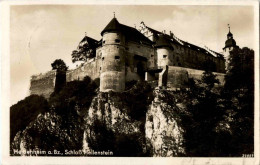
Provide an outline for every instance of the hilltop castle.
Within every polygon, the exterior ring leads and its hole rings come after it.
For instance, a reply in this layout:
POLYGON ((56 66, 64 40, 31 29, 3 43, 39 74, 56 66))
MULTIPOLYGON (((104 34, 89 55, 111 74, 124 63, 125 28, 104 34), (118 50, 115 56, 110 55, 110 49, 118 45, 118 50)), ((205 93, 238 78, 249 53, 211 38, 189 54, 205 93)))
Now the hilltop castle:
MULTIPOLYGON (((222 84, 224 83, 225 68, 227 64, 230 51, 238 47, 230 30, 227 36, 227 40, 223 49, 223 54, 215 52, 206 47, 204 48, 189 43, 178 38, 171 32, 167 35, 165 31, 160 32, 149 27, 142 21, 140 25, 140 29, 133 28, 122 24, 114 17, 101 32, 102 39, 98 41, 90 37, 86 36, 81 40, 77 49, 73 53, 78 56, 72 60, 84 60, 85 62, 74 70, 67 71, 66 76, 66 81, 81 80, 87 75, 93 79, 100 78, 100 91, 105 92, 111 91, 120 92, 125 91, 125 83, 132 80, 143 80, 156 83, 156 85, 167 88, 178 88, 183 87, 189 78, 200 79, 204 70, 211 70, 215 74, 222 84), (82 54, 85 56, 80 56, 82 54)), ((48 98, 54 89, 56 81, 56 71, 55 70, 42 74, 32 76, 31 80, 30 93, 35 94, 43 95, 48 98)))

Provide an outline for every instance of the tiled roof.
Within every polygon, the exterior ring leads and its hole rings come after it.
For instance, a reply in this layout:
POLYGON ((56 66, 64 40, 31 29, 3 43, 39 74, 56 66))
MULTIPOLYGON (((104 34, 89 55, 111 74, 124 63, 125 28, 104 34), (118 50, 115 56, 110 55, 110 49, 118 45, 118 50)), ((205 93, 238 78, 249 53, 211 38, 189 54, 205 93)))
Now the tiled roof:
POLYGON ((167 34, 165 34, 163 33, 146 26, 151 32, 156 34, 157 35, 162 35, 162 33, 164 37, 168 38, 169 41, 169 38, 171 42, 176 44, 176 43, 182 46, 184 46, 196 51, 202 52, 202 53, 214 56, 215 57, 219 57, 222 58, 223 56, 222 54, 218 53, 211 50, 210 50, 210 51, 205 49, 195 45, 187 42, 180 39, 175 36, 173 36, 173 37, 167 34), (213 52, 214 52, 214 54, 212 53, 213 52), (210 52, 211 51, 213 51, 212 52, 210 52), (216 53, 216 56, 215 55, 216 53))
POLYGON ((126 39, 127 40, 134 41, 140 43, 145 43, 151 45, 152 45, 152 42, 136 29, 132 27, 127 26, 119 23, 116 18, 113 18, 104 29, 101 33, 102 36, 105 32, 114 31, 119 31, 123 33, 125 35, 126 39))
POLYGON ((140 42, 145 43, 151 45, 154 43, 151 41, 140 32, 136 29, 132 27, 127 26, 122 24, 120 24, 121 26, 121 28, 126 37, 127 40, 134 41, 140 43, 140 42))
POLYGON ((86 36, 80 41, 79 46, 83 46, 81 44, 85 42, 87 43, 90 48, 96 48, 98 44, 98 41, 90 37, 86 36))
POLYGON ((168 47, 172 49, 173 49, 172 44, 171 46, 171 41, 168 37, 163 34, 159 35, 159 36, 156 42, 155 47, 168 47))
POLYGON ((110 31, 121 31, 122 30, 120 24, 117 20, 116 18, 113 18, 107 25, 103 30, 101 33, 102 36, 105 32, 110 31))

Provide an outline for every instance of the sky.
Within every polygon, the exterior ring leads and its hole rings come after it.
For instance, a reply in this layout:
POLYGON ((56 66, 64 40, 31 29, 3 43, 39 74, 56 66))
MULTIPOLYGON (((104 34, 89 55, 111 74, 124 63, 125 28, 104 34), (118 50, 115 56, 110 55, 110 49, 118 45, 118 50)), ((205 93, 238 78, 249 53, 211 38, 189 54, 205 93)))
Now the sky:
POLYGON ((35 74, 43 73, 51 70, 51 63, 56 59, 62 59, 72 70, 75 66, 71 60, 71 52, 77 48, 78 44, 85 34, 97 40, 101 39, 100 33, 113 17, 113 11, 119 23, 138 28, 142 20, 148 26, 159 31, 166 30, 166 34, 172 31, 179 39, 198 45, 205 45, 211 49, 218 52, 222 52, 228 31, 228 24, 230 24, 234 38, 240 47, 248 47, 254 49, 254 12, 252 6, 186 6, 162 5, 160 6, 150 5, 143 6, 131 5, 116 6, 110 5, 27 5, 21 5, 17 6, 11 6, 10 13, 10 72, 11 103, 12 105, 29 95, 30 77, 35 74))

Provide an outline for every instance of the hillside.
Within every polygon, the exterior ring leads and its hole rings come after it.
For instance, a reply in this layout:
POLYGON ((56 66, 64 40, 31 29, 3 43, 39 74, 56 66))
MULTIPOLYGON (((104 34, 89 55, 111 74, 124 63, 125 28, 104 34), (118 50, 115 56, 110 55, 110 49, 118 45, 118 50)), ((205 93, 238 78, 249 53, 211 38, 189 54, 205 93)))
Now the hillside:
POLYGON ((213 74, 209 72, 205 72, 201 81, 196 83, 191 79, 189 83, 190 88, 171 91, 157 88, 153 88, 146 82, 128 82, 126 85, 126 91, 119 93, 112 92, 104 93, 98 90, 98 80, 91 80, 88 76, 82 81, 75 81, 68 83, 58 92, 54 92, 48 101, 48 105, 44 102, 35 106, 35 97, 41 100, 39 96, 31 96, 11 107, 11 122, 14 126, 10 127, 12 132, 10 155, 33 155, 56 156, 158 156, 162 157, 183 156, 240 156, 242 152, 253 153, 252 119, 250 119, 250 112, 246 119, 239 117, 237 109, 241 108, 245 110, 249 108, 245 103, 251 100, 242 101, 247 98, 250 91, 241 89, 238 97, 223 95, 225 91, 222 87, 215 88, 214 84, 218 83, 213 74), (19 115, 21 117, 19 122, 13 121, 19 115), (20 120, 26 120, 22 126, 20 120), (227 102, 227 97, 231 97, 230 102, 227 102), (238 132, 241 128, 246 132, 238 132), (31 116, 28 121, 26 116, 31 116))

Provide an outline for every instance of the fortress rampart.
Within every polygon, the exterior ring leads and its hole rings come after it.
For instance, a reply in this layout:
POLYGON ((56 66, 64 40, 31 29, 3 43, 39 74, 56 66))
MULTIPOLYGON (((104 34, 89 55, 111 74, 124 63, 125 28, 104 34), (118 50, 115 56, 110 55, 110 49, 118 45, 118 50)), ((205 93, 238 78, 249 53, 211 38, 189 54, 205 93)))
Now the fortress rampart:
POLYGON ((66 81, 68 82, 76 80, 84 80, 82 79, 86 76, 89 76, 90 78, 94 80, 94 79, 99 78, 100 74, 100 67, 101 67, 100 63, 100 59, 96 59, 94 58, 89 61, 83 64, 77 68, 73 70, 68 70, 66 76, 66 81))
POLYGON ((44 74, 34 75, 31 77, 30 86, 30 94, 33 95, 33 94, 40 95, 44 96, 45 98, 49 98, 49 97, 54 90, 55 89, 56 75, 56 70, 52 70, 44 74))
MULTIPOLYGON (((195 80, 201 80, 204 71, 202 70, 193 69, 181 67, 173 66, 168 66, 166 73, 166 84, 167 88, 171 89, 182 88, 187 88, 187 83, 189 78, 193 78, 195 80)), ((31 80, 30 93, 31 94, 43 95, 45 98, 49 98, 49 97, 54 90, 55 89, 56 71, 54 70, 46 73, 32 76, 31 80)), ((67 71, 66 76, 66 81, 68 82, 76 80, 83 80, 84 76, 89 76, 93 80, 100 77, 100 61, 94 59, 73 70, 67 71)), ((225 74, 221 73, 213 72, 213 73, 219 81, 221 83, 218 85, 223 86, 224 84, 224 78, 225 74)), ((129 71, 126 75, 126 77, 129 81, 132 80, 140 80, 140 78, 133 73, 129 71)), ((159 75, 150 78, 146 78, 146 81, 153 81, 159 77, 159 75)), ((165 81, 165 79, 159 80, 159 87, 163 82, 160 83, 160 81, 165 81)), ((112 80, 110 85, 113 85, 114 83, 112 80)), ((112 76, 114 75, 109 75, 112 76)))
MULTIPOLYGON (((204 71, 202 70, 192 69, 180 67, 173 66, 169 66, 168 71, 167 87, 172 88, 184 88, 188 85, 187 84, 189 78, 193 78, 196 82, 196 80, 201 80, 204 71)), ((218 84, 221 86, 225 85, 224 84, 224 78, 225 74, 221 73, 213 72, 214 75, 216 75, 216 79, 218 79, 220 83, 218 84)))

